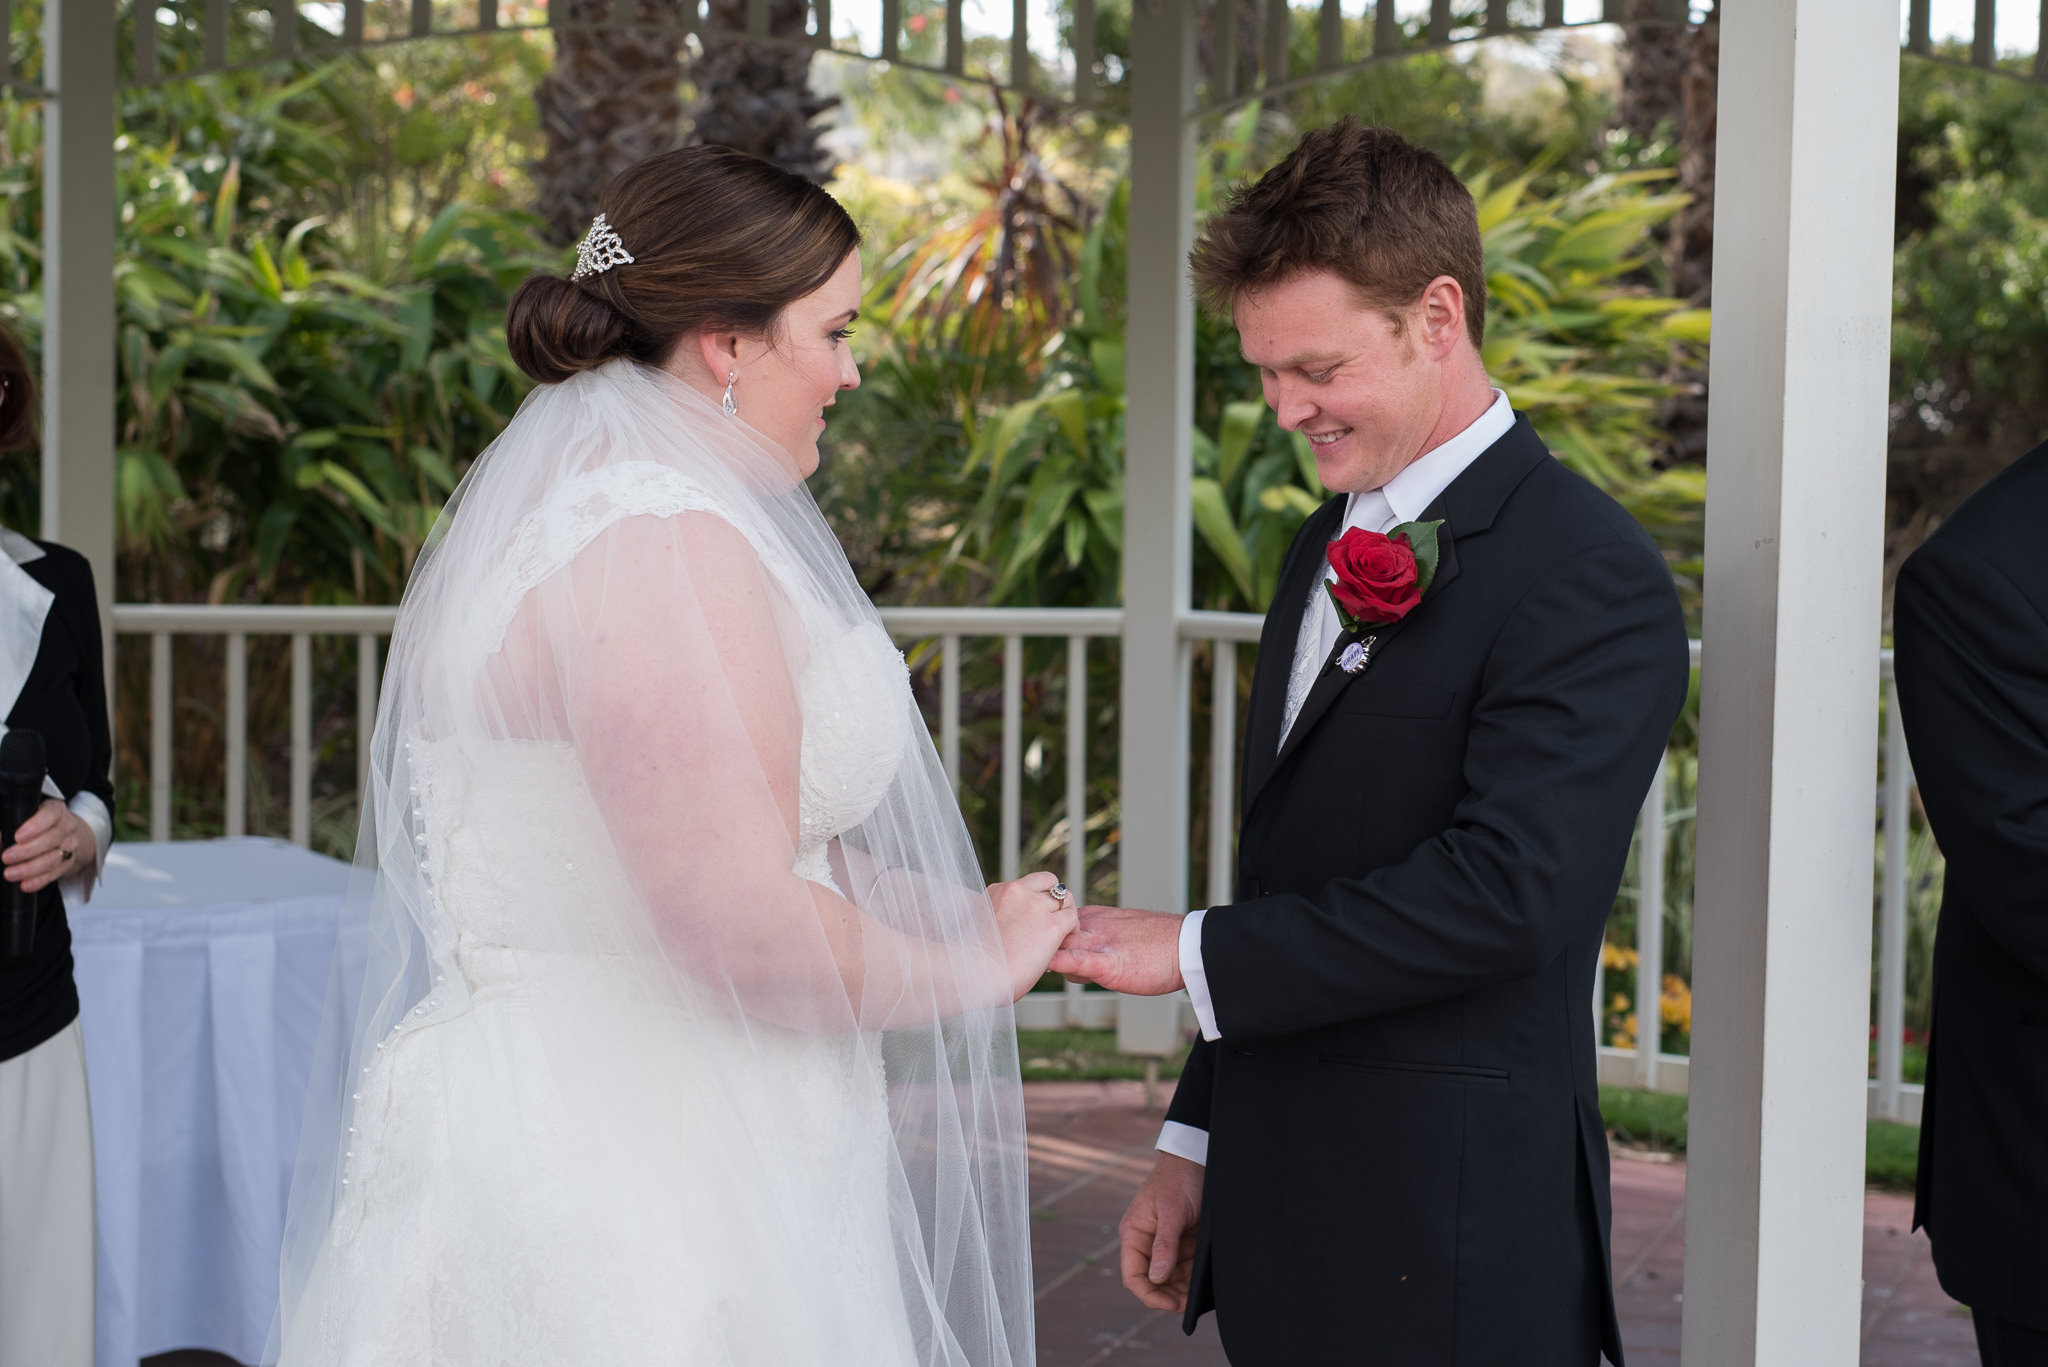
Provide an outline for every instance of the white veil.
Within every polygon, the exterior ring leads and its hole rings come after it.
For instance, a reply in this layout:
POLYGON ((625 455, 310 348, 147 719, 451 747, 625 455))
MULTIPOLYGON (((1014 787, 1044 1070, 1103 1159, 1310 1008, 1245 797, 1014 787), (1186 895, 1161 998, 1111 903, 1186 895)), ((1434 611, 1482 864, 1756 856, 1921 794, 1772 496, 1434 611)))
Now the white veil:
POLYGON ((457 1339, 413 1361, 599 1361, 587 1336, 567 1359, 548 1357, 549 1312, 530 1303, 557 1279, 616 1302, 590 1323, 633 1319, 650 1293, 669 1297, 670 1362, 713 1320, 723 1362, 875 1362, 1017 1367, 1033 1362, 1024 1136, 1008 972, 971 842, 878 618, 788 456, 670 375, 622 359, 535 392, 460 484, 411 578, 392 640, 374 737, 348 931, 362 978, 329 994, 326 1069, 317 1068, 290 1205, 273 1361, 355 1361, 345 1340, 402 1301, 457 1339), (503 1306, 452 1304, 464 1248, 477 1264, 512 1268, 503 1306), (838 1336, 875 1334, 877 1304, 907 1338, 853 1345, 838 1336), (679 1226, 696 1249, 679 1277, 669 1259, 679 1226), (646 1264, 687 1287, 637 1287, 646 1264))

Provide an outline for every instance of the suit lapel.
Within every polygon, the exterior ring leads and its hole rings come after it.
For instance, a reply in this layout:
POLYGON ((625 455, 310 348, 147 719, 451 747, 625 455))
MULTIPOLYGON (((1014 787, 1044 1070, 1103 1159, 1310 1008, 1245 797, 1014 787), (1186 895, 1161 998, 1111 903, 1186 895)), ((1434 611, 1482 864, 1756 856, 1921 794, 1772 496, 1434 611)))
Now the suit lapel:
POLYGON ((1262 633, 1248 708, 1241 800, 1245 811, 1274 766, 1292 663, 1311 586, 1325 562, 1323 552, 1348 503, 1342 494, 1334 496, 1304 524, 1289 562, 1284 566, 1262 633))
MULTIPOLYGON (((1298 573, 1282 622, 1269 612, 1267 631, 1263 633, 1248 731, 1241 819, 1249 819, 1255 799, 1349 685, 1365 677, 1409 620, 1355 634, 1340 634, 1283 743, 1278 736, 1285 706, 1285 691, 1310 582, 1298 573), (1366 637, 1375 637, 1366 666, 1350 675, 1335 666, 1345 647, 1366 637), (1268 659, 1277 667, 1277 685, 1259 693, 1259 682, 1269 678, 1268 659), (1275 626, 1285 628, 1285 636, 1276 640, 1275 626)), ((1456 540, 1488 531, 1508 495, 1549 453, 1525 417, 1518 414, 1516 424, 1440 493, 1418 521, 1444 520, 1439 536, 1439 564, 1426 598, 1414 611, 1426 613, 1461 572, 1456 540)), ((1333 526, 1323 525, 1315 547, 1319 552, 1333 526)), ((1342 496, 1332 501, 1341 508, 1342 496)))

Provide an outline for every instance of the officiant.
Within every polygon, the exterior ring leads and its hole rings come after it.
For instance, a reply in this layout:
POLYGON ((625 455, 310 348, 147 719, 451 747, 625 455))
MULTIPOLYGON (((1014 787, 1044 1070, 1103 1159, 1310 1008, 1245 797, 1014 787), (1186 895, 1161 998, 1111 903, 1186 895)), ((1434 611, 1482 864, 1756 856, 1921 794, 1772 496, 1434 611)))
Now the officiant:
MULTIPOLYGON (((94 1358, 95 1272, 94 1174, 86 1073, 65 906, 89 899, 112 838, 111 746, 101 631, 91 566, 75 551, 0 526, 0 735, 15 728, 39 733, 45 757, 44 801, 0 855, 0 877, 39 899, 27 953, 0 955, 0 1243, 0 1367, 90 1367, 94 1358)), ((37 396, 20 344, 0 331, 0 451, 16 451, 32 439, 37 396)))

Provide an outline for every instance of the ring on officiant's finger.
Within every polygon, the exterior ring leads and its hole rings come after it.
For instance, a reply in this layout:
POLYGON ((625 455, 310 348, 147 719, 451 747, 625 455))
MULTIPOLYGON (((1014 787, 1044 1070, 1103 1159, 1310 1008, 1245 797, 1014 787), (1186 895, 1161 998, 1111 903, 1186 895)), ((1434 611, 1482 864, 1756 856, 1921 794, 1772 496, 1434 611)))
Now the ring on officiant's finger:
POLYGON ((1049 894, 1054 898, 1056 902, 1063 905, 1069 898, 1069 891, 1063 881, 1061 882, 1057 882, 1048 889, 1049 894))
POLYGON ((69 862, 73 860, 75 856, 74 851, 70 848, 64 848, 61 850, 62 862, 69 862))

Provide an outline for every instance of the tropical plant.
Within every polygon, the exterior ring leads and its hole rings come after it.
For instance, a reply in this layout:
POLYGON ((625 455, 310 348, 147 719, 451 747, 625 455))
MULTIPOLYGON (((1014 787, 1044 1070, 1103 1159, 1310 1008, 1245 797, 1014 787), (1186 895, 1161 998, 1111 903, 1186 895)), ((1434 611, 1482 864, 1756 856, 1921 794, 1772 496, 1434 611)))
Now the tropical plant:
MULTIPOLYGON (((1656 407, 1672 390, 1663 376, 1673 349, 1703 345, 1708 316, 1633 281, 1656 259, 1649 234, 1684 202, 1653 188, 1668 171, 1608 175, 1544 198, 1531 194, 1532 172, 1498 187, 1485 171, 1472 178, 1485 247, 1490 303, 1484 358, 1490 373, 1576 470, 1635 505, 1641 516, 1683 528, 1702 494, 1697 470, 1653 471, 1656 407)), ((1121 188, 1087 241, 1076 321, 1060 334, 1038 393, 982 420, 965 468, 983 473, 984 493, 955 543, 987 568, 992 602, 1111 603, 1118 601, 1123 403, 1121 328, 1102 305, 1101 263, 1122 258, 1126 200, 1121 188)), ((1204 607, 1264 610, 1287 545, 1301 522, 1325 496, 1304 441, 1281 431, 1260 398, 1256 375, 1238 358, 1235 334, 1226 320, 1202 312, 1197 322, 1193 512, 1198 540, 1193 601, 1204 607)), ((1220 147, 1206 184, 1238 177, 1256 113, 1240 120, 1240 137, 1220 147)))

